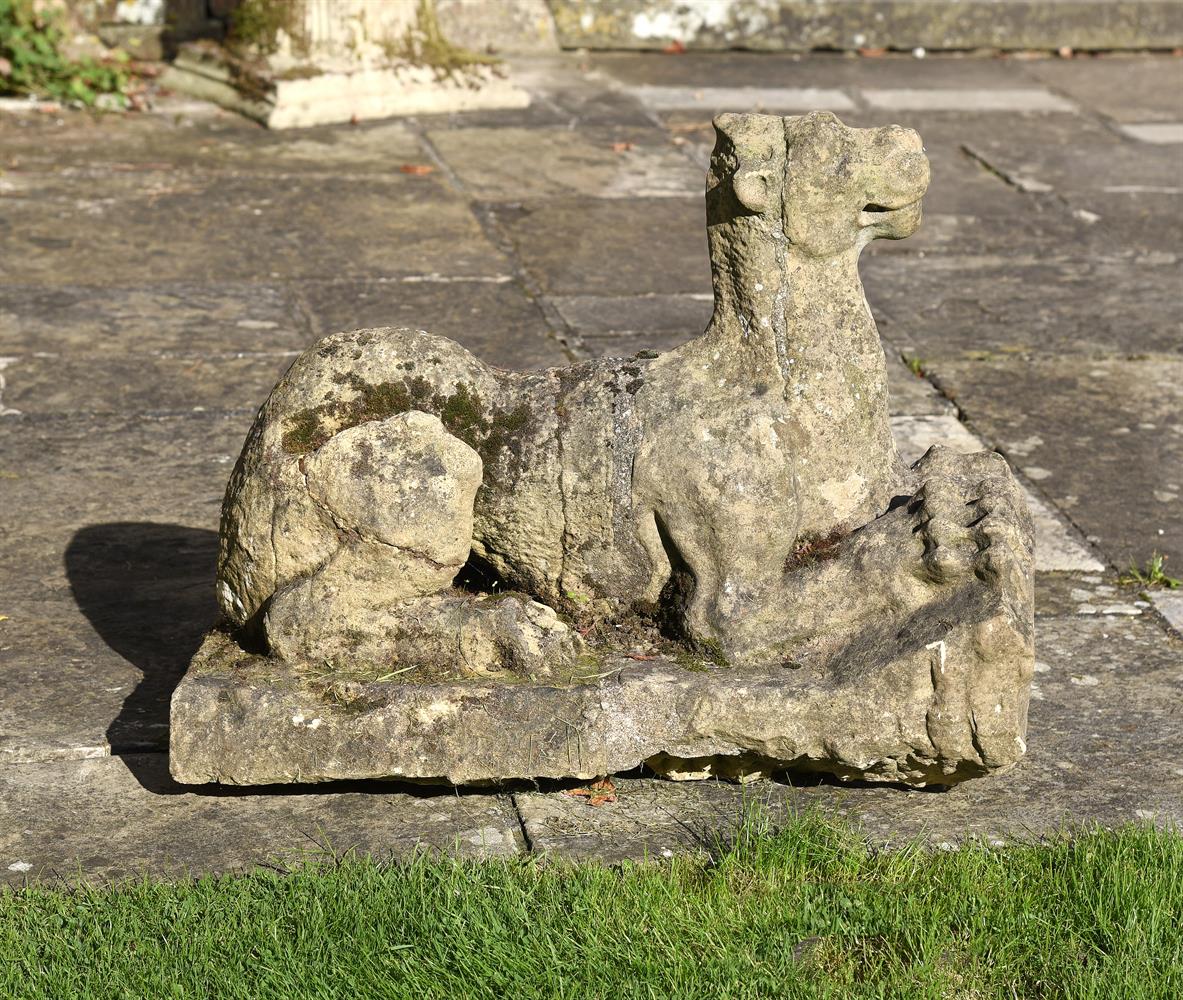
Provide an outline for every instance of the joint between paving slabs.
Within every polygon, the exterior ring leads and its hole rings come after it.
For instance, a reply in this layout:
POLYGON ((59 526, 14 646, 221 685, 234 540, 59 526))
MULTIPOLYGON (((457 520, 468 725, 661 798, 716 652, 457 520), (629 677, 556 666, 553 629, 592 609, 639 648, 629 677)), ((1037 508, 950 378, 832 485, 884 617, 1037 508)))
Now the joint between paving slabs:
POLYGON ((521 835, 525 853, 530 854, 535 853, 535 847, 529 833, 527 825, 516 792, 509 792, 508 794, 519 826, 519 830, 521 835))
POLYGON ((547 334, 571 362, 582 360, 588 356, 583 340, 549 301, 520 259, 514 242, 499 224, 489 206, 476 200, 432 141, 417 118, 407 120, 424 150, 449 183, 466 201, 483 234, 494 246, 505 254, 510 263, 514 277, 526 297, 539 312, 547 330, 547 334))

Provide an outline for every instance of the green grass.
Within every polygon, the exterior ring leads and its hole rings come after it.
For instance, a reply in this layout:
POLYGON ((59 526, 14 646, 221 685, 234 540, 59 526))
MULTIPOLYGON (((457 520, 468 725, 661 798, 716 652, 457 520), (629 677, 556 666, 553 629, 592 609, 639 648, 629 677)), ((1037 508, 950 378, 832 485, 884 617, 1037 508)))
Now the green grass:
POLYGON ((708 859, 614 868, 550 863, 531 858, 473 863, 421 856, 407 863, 384 865, 352 858, 298 864, 291 870, 173 883, 143 880, 104 889, 77 886, 0 892, 0 995, 9 998, 403 998, 718 998, 797 997, 1104 998, 1179 997, 1183 990, 1183 837, 1145 827, 1081 831, 1047 845, 933 851, 914 846, 878 852, 850 830, 808 814, 775 834, 750 821, 735 846, 708 859))

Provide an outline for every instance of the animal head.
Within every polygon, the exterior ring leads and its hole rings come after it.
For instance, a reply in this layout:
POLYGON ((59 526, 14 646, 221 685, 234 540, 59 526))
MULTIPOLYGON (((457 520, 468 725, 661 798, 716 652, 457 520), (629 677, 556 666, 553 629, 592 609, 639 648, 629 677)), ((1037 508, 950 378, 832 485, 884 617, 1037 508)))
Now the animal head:
POLYGON ((714 121, 717 137, 707 181, 708 225, 728 224, 744 217, 763 220, 773 234, 779 234, 800 253, 812 257, 828 256, 864 246, 875 238, 902 239, 914 233, 921 219, 920 201, 928 185, 931 170, 917 132, 895 125, 878 128, 849 128, 830 112, 815 112, 802 117, 786 117, 752 114, 721 114, 714 121))

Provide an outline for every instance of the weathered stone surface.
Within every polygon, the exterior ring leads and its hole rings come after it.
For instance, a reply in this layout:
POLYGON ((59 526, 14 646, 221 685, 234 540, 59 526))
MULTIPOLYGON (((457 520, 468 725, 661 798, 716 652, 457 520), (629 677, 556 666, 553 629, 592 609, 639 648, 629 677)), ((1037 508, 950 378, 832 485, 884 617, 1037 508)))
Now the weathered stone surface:
POLYGON ((713 311, 713 299, 708 293, 683 295, 659 294, 623 296, 553 296, 549 301, 581 341, 585 353, 591 356, 630 356, 642 350, 661 351, 672 349, 694 333, 706 327, 713 311))
POLYGON ((459 684, 416 680, 416 673, 388 679, 338 658, 341 672, 314 671, 270 657, 249 658, 223 633, 210 634, 172 700, 170 764, 174 778, 185 783, 261 784, 366 777, 419 778, 461 784, 517 776, 588 778, 630 769, 647 760, 664 770, 709 774, 725 768, 716 758, 744 755, 738 774, 792 768, 916 784, 950 784, 1011 763, 1022 755, 1029 665, 1020 653, 1008 661, 981 661, 974 646, 994 644, 1000 656, 1008 656, 1005 614, 984 615, 966 600, 934 610, 931 622, 912 618, 913 633, 887 654, 871 645, 883 637, 866 637, 863 664, 852 658, 835 668, 799 667, 691 669, 667 661, 641 662, 618 658, 587 665, 588 676, 545 685, 492 679, 459 684), (944 631, 935 616, 941 613, 975 620, 944 631))
POLYGON ((343 785, 312 794, 276 794, 272 791, 202 793, 178 786, 169 778, 164 754, 143 755, 0 768, 0 885, 79 878, 100 883, 127 877, 176 878, 295 863, 304 857, 332 857, 351 851, 381 859, 406 856, 419 849, 440 850, 462 856, 507 856, 522 850, 520 827, 508 796, 432 794, 403 786, 343 785))
POLYGON ((60 285, 4 285, 0 302, 0 333, 5 355, 86 356, 91 359, 136 358, 156 352, 181 355, 232 356, 242 353, 299 351, 312 339, 293 290, 278 284, 220 281, 212 284, 172 283, 102 286, 80 284, 60 285))
POLYGON ((507 280, 459 281, 438 277, 423 281, 308 282, 296 293, 264 286, 253 296, 243 286, 191 285, 128 288, 101 292, 75 287, 49 290, 24 286, 5 290, 0 316, 0 332, 10 353, 0 363, 4 380, 1 406, 24 415, 149 412, 159 414, 209 410, 253 410, 302 349, 326 331, 405 317, 442 330, 496 364, 516 368, 540 368, 564 363, 568 356, 519 286, 507 280), (241 308, 244 297, 253 300, 251 308, 241 308), (161 309, 169 320, 157 322, 161 309))
POLYGON ((646 85, 692 88, 708 83, 712 86, 740 88, 775 85, 780 87, 840 89, 850 95, 862 88, 899 88, 920 86, 936 91, 1015 88, 1023 85, 1038 86, 1044 81, 1028 75, 1026 62, 933 54, 921 64, 909 53, 888 52, 874 59, 851 58, 847 53, 813 52, 806 58, 790 53, 739 51, 697 51, 692 49, 672 59, 619 51, 591 51, 584 57, 598 72, 630 88, 646 85))
MULTIPOLYGON (((117 525, 129 536, 146 522, 216 531, 224 481, 250 419, 249 413, 233 415, 198 415, 151 418, 86 416, 73 419, 30 420, 6 417, 0 424, 0 489, 5 511, 4 533, 0 534, 0 576, 5 582, 5 596, 39 602, 70 598, 69 562, 63 559, 76 534, 117 525)), ((108 575, 99 590, 118 602, 119 555, 113 555, 100 561, 108 575)))
POLYGON ((588 797, 568 794, 569 789, 515 793, 514 797, 532 853, 603 863, 630 861, 660 862, 675 855, 709 853, 721 847, 742 821, 747 810, 759 810, 774 825, 784 822, 799 805, 807 804, 810 789, 797 789, 779 782, 764 781, 744 786, 722 781, 673 782, 648 778, 614 778, 617 801, 590 807, 588 797))
POLYGON ((557 51, 553 20, 545 0, 503 0, 496 4, 474 4, 461 0, 437 0, 435 6, 443 35, 454 44, 472 50, 516 53, 557 51))
POLYGON ((646 106, 657 112, 680 111, 692 111, 711 116, 740 107, 766 113, 803 113, 812 110, 853 111, 856 106, 850 97, 839 89, 812 87, 774 87, 666 86, 645 84, 634 88, 631 93, 646 106))
POLYGON ((123 417, 52 419, 5 418, 0 426, 0 500, 5 513, 0 540, 0 579, 2 583, 0 634, 0 759, 39 760, 166 745, 169 696, 217 606, 209 582, 216 565, 216 532, 222 486, 250 412, 230 417, 200 416, 132 419, 123 417))
POLYGON ((76 415, 85 412, 100 414, 150 413, 157 415, 198 412, 205 409, 251 413, 260 398, 292 362, 297 352, 259 351, 237 356, 210 357, 190 354, 183 357, 151 355, 68 359, 38 354, 13 357, 4 368, 4 406, 30 417, 58 414, 76 415))
POLYGON ((886 359, 858 280, 857 255, 873 238, 903 239, 916 229, 930 172, 917 134, 897 127, 852 131, 827 112, 796 118, 723 114, 707 180, 707 211, 715 306, 706 333, 673 351, 525 375, 495 371, 455 344, 418 330, 384 328, 328 337, 298 358, 262 407, 226 490, 217 590, 227 633, 213 632, 173 700, 172 771, 184 780, 259 783, 392 774, 460 783, 516 776, 562 777, 627 770, 643 761, 674 775, 718 772, 713 756, 755 756, 751 770, 786 766, 919 784, 949 783, 1012 764, 1022 753, 1031 665, 1031 525, 1020 490, 1001 457, 933 449, 906 471, 897 456, 888 419, 886 359), (627 648, 583 637, 636 615, 681 637, 681 652, 734 668, 690 674, 656 654, 654 667, 621 668, 627 648), (448 589, 470 552, 512 591, 477 597, 448 589), (251 666, 244 653, 258 642, 268 654, 251 666), (552 734, 554 718, 568 719, 563 740, 552 734))
POLYGON ((1037 617, 1094 616, 1140 617, 1145 614, 1152 618, 1153 601, 1147 599, 1139 587, 1116 583, 1119 574, 1110 571, 1072 572, 1041 573, 1036 576, 1037 617))

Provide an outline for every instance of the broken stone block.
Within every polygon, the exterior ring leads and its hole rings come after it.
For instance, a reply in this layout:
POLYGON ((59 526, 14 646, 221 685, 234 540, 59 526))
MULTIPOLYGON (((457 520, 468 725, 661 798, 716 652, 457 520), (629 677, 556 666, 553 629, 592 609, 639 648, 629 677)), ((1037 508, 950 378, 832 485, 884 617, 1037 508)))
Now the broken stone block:
POLYGON ((903 239, 916 229, 930 171, 917 134, 904 128, 850 129, 828 112, 803 116, 721 115, 706 186, 715 311, 704 333, 674 350, 519 374, 490 367, 453 342, 408 327, 359 330, 327 337, 298 358, 261 408, 227 488, 220 539, 218 595, 222 615, 172 699, 171 768, 178 781, 256 783, 389 776, 458 783, 607 774, 645 764, 678 778, 720 775, 738 780, 788 768, 877 781, 946 785, 1011 766, 1023 753, 1032 662, 1032 522, 1023 493, 1001 455, 931 449, 907 468, 890 435, 886 359, 858 277, 858 254, 873 238, 903 239))

